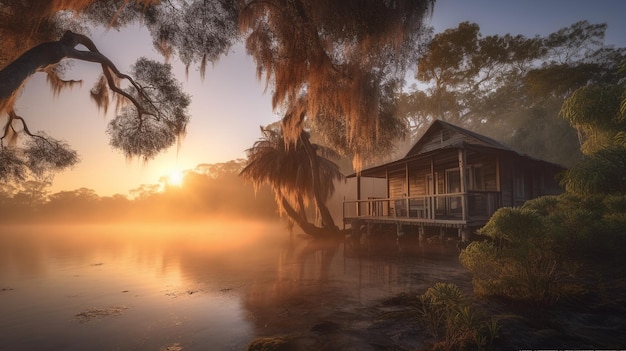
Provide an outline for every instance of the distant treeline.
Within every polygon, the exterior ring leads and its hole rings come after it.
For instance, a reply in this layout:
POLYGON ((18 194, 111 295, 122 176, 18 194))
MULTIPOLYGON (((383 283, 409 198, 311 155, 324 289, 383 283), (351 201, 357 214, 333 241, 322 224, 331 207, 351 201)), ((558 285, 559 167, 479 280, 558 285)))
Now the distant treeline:
POLYGON ((130 191, 131 197, 119 194, 111 196, 99 196, 93 189, 81 188, 71 191, 63 191, 50 194, 48 190, 51 183, 31 180, 17 185, 0 185, 0 222, 5 223, 58 222, 100 222, 198 220, 219 217, 248 218, 255 219, 278 218, 277 210, 273 195, 270 189, 263 187, 255 190, 251 184, 246 184, 238 175, 244 160, 234 160, 224 163, 199 165, 193 170, 185 171, 183 183, 179 186, 170 185, 165 177, 157 184, 143 185, 130 191))

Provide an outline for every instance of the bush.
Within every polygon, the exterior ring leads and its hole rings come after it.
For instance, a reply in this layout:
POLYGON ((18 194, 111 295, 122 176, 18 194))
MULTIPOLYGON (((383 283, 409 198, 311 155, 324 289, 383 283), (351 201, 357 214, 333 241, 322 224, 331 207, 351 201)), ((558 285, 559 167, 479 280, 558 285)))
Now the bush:
POLYGON ((540 216, 534 209, 523 209, 506 207, 498 210, 484 227, 480 229, 479 234, 488 236, 498 243, 506 242, 513 243, 525 242, 530 237, 535 238, 540 236, 543 230, 540 216))
POLYGON ((626 243, 626 195, 603 195, 583 196, 571 194, 544 197, 528 201, 520 208, 500 208, 479 232, 491 238, 491 241, 471 243, 460 255, 461 263, 472 272, 474 289, 477 294, 502 296, 517 300, 525 300, 543 304, 555 303, 562 295, 580 291, 580 283, 575 279, 580 267, 586 263, 610 265, 623 263, 622 249, 626 243))
POLYGON ((561 279, 566 271, 562 262, 559 257, 549 250, 544 250, 539 246, 535 245, 513 246, 499 246, 490 242, 476 242, 469 245, 461 254, 460 259, 462 264, 472 272, 474 290, 476 294, 502 296, 518 300, 524 300, 542 304, 550 304, 557 301, 560 296, 569 286, 565 285, 561 279))
POLYGON ((286 351, 291 349, 290 345, 286 339, 282 337, 262 337, 253 340, 248 344, 247 351, 286 351))
POLYGON ((490 237, 495 240, 471 243, 460 255, 460 261, 473 275, 473 283, 475 292, 480 295, 492 295, 503 296, 518 300, 526 300, 542 304, 549 304, 555 302, 566 287, 562 283, 561 278, 566 271, 564 263, 565 256, 558 244, 561 240, 546 234, 545 228, 538 210, 526 208, 502 208, 495 213, 487 224, 480 230, 481 234, 490 237))
POLYGON ((588 261, 610 263, 616 260, 623 260, 622 248, 626 241, 626 196, 620 195, 599 195, 585 196, 569 194, 564 194, 557 197, 550 197, 557 201, 551 205, 546 205, 547 201, 542 198, 529 201, 521 208, 536 211, 541 217, 544 235, 549 236, 564 253, 572 259, 584 262, 588 261))
POLYGON ((484 316, 472 309, 469 303, 456 285, 448 283, 437 283, 429 289, 420 297, 421 307, 421 318, 422 322, 437 341, 433 346, 433 350, 460 350, 470 347, 480 349, 490 346, 497 335, 500 326, 494 321, 488 320, 484 316))

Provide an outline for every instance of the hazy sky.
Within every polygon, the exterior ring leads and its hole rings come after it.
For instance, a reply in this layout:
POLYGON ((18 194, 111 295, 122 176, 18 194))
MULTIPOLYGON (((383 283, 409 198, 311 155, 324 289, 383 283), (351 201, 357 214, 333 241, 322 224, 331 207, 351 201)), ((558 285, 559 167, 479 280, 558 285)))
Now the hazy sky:
MULTIPOLYGON (((157 183, 159 178, 179 170, 191 169, 201 163, 216 163, 245 157, 245 151, 260 137, 259 126, 279 120, 272 111, 270 93, 264 93, 264 84, 256 80, 255 66, 251 58, 247 57, 241 44, 232 49, 230 54, 208 69, 205 80, 201 81, 194 67, 186 79, 183 67, 177 61, 172 61, 178 78, 184 83, 186 91, 192 95, 191 116, 188 133, 179 150, 175 147, 146 164, 137 160, 127 161, 123 155, 109 147, 105 129, 112 115, 104 116, 89 99, 89 90, 99 75, 98 65, 77 62, 68 73, 68 77, 85 81, 82 87, 63 91, 59 97, 53 97, 42 74, 35 75, 28 83, 18 103, 18 112, 29 120, 31 131, 42 130, 56 138, 64 139, 78 151, 82 161, 75 167, 56 176, 52 191, 73 190, 82 187, 94 189, 100 195, 124 194, 140 185, 157 183)), ((527 36, 544 35, 584 19, 594 23, 608 23, 606 43, 626 48, 626 0, 437 0, 430 23, 437 32, 456 26, 463 21, 479 23, 482 34, 522 34, 527 36)), ((152 48, 151 41, 145 29, 134 27, 121 32, 94 30, 91 37, 101 51, 115 62, 119 69, 126 72, 137 57, 144 56, 161 59, 152 48)))

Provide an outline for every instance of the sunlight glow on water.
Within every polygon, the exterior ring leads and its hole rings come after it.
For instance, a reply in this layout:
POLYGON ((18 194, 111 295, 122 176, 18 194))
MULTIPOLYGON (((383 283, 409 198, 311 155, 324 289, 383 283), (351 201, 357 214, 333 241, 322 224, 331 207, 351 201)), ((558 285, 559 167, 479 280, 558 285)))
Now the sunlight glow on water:
POLYGON ((185 341, 193 334, 195 339, 209 339, 217 349, 241 349, 252 336, 239 302, 232 289, 220 284, 229 280, 218 277, 220 272, 211 268, 210 257, 224 256, 252 243, 259 234, 254 226, 235 226, 229 232, 223 227, 212 228, 148 227, 127 229, 75 227, 71 228, 37 228, 3 229, 0 253, 0 308, 0 333, 10 337, 3 346, 15 350, 44 349, 81 349, 95 342, 104 349, 135 347, 158 350, 162 346, 185 341), (213 275, 218 279, 210 280, 200 279, 204 274, 213 275), (193 261, 203 256, 207 257, 207 264, 193 261))
POLYGON ((0 349, 19 350, 158 350, 174 345, 185 350, 243 350, 249 341, 258 336, 278 335, 310 330, 313 325, 333 317, 337 313, 352 313, 376 299, 398 293, 422 289, 433 280, 455 278, 456 268, 425 260, 383 259, 346 256, 339 242, 329 244, 289 237, 282 224, 223 222, 222 224, 127 226, 19 227, 0 227, 0 349))

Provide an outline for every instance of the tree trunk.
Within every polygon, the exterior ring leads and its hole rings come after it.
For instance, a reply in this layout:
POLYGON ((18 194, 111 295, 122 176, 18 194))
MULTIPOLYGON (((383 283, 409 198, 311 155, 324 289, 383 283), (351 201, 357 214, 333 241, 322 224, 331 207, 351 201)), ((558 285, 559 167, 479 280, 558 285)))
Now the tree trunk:
POLYGON ((327 237, 333 235, 337 235, 339 232, 337 226, 333 229, 324 228, 320 228, 309 222, 304 218, 298 214, 298 213, 291 205, 284 196, 280 195, 281 204, 283 208, 287 214, 305 233, 313 237, 327 237))
POLYGON ((24 81, 38 70, 59 62, 64 56, 61 41, 49 42, 41 44, 29 50, 8 65, 0 71, 0 101, 5 101, 11 97, 22 85, 24 81))
POLYGON ((313 193, 315 198, 315 202, 320 212, 322 219, 322 227, 335 231, 338 231, 338 229, 323 199, 322 200, 320 181, 319 166, 317 160, 317 155, 313 148, 307 135, 306 136, 302 131, 300 140, 301 139, 304 147, 309 157, 312 175, 313 185, 313 193))

